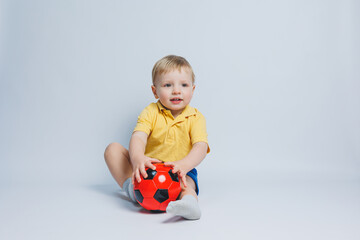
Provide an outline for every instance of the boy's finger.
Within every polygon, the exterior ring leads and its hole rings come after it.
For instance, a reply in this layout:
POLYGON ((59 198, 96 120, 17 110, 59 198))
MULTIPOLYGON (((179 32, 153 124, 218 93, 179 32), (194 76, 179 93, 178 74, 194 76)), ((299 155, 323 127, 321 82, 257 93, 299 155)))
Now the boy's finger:
POLYGON ((137 179, 135 175, 135 172, 132 178, 132 182, 133 186, 135 185, 135 181, 137 181, 137 179))
POLYGON ((138 169, 135 173, 135 177, 138 183, 142 182, 141 181, 141 179, 138 169))
POLYGON ((154 170, 157 169, 155 168, 157 167, 150 162, 147 162, 145 163, 146 167, 152 168, 150 169, 154 170))
POLYGON ((149 159, 152 161, 150 162, 155 162, 159 163, 163 162, 159 160, 154 158, 149 159))
POLYGON ((153 170, 157 169, 156 168, 156 166, 151 163, 159 163, 163 162, 157 159, 156 159, 151 158, 149 159, 150 161, 145 162, 145 166, 151 168, 153 170))
MULTIPOLYGON (((174 166, 172 166, 173 168, 172 167, 172 171, 174 174, 178 173, 179 174, 180 173, 178 169, 174 168, 174 166)), ((170 164, 170 166, 171 166, 171 165, 170 164)))
POLYGON ((164 166, 167 166, 174 167, 174 163, 170 162, 166 162, 165 161, 164 166))
POLYGON ((149 177, 147 175, 147 172, 145 170, 145 166, 141 166, 140 168, 140 172, 143 177, 145 178, 149 177))
POLYGON ((186 175, 182 177, 182 179, 185 189, 187 187, 186 176, 186 175))

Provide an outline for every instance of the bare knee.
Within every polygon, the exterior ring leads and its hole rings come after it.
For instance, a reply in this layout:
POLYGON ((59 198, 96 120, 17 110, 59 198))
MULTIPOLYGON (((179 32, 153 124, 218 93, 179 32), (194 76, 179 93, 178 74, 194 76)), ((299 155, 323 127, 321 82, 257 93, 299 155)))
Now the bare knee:
POLYGON ((196 192, 196 185, 192 178, 188 176, 186 176, 187 185, 186 189, 182 182, 181 183, 181 190, 180 199, 185 195, 191 195, 198 199, 196 192))
POLYGON ((127 156, 128 154, 128 150, 119 143, 115 142, 110 144, 106 147, 104 154, 105 161, 107 161, 113 157, 114 156, 118 156, 119 154, 127 156))

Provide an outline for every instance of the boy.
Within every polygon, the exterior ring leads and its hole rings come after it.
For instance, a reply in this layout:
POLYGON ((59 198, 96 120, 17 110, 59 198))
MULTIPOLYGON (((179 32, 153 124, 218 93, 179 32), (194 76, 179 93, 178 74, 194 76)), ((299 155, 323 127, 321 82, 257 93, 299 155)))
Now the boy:
POLYGON ((181 56, 169 55, 159 60, 153 67, 152 76, 153 84, 151 88, 156 99, 158 99, 157 103, 152 103, 141 112, 131 138, 128 150, 118 143, 111 143, 105 150, 105 160, 112 175, 116 181, 132 201, 136 202, 133 189, 133 181, 141 181, 140 174, 145 178, 147 174, 144 168, 148 167, 155 170, 153 163, 162 162, 166 165, 173 167, 173 172, 178 174, 181 180, 181 192, 178 200, 170 203, 165 211, 192 220, 199 219, 201 215, 197 197, 198 193, 197 172, 195 167, 200 164, 210 150, 208 146, 205 118, 198 110, 189 106, 195 87, 194 83, 195 77, 191 65, 181 56))

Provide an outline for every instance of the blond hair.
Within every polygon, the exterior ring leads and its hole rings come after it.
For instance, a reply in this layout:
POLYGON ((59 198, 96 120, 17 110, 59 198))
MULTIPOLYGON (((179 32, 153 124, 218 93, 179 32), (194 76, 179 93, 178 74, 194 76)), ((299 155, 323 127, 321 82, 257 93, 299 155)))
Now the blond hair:
POLYGON ((181 71, 182 68, 187 68, 190 72, 192 76, 192 82, 194 85, 195 79, 195 75, 191 66, 188 61, 184 58, 180 56, 172 55, 168 55, 157 61, 154 66, 152 72, 152 81, 155 86, 156 77, 160 75, 176 69, 180 71, 181 71))

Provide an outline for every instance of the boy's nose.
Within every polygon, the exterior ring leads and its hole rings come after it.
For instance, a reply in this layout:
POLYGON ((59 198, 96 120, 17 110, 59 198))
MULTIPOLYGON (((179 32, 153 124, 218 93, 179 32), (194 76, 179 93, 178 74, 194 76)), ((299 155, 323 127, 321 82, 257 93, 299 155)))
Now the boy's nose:
POLYGON ((178 87, 174 87, 173 90, 173 94, 179 94, 180 93, 180 89, 178 87))

